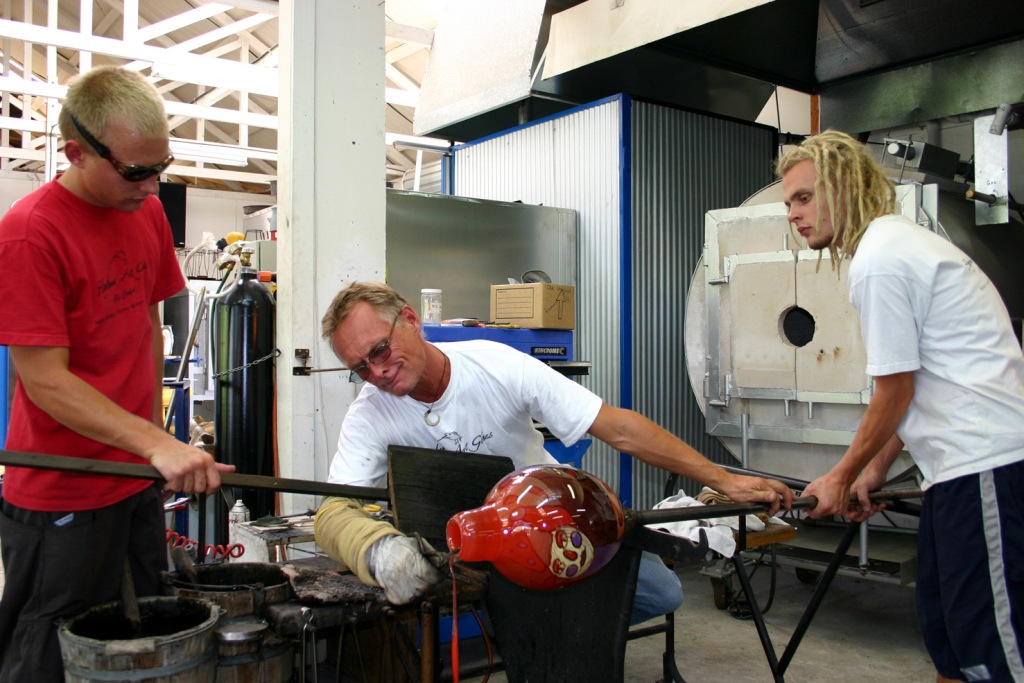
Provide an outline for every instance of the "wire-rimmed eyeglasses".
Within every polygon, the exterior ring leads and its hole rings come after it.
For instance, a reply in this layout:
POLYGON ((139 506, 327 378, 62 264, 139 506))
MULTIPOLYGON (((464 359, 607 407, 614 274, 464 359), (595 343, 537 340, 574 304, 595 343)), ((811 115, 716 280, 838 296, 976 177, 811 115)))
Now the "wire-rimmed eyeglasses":
POLYGON ((401 315, 400 310, 392 322, 387 338, 370 350, 364 361, 350 368, 349 381, 355 384, 362 384, 369 378, 370 372, 369 364, 378 365, 382 364, 390 358, 391 354, 391 348, 390 344, 397 322, 401 315))

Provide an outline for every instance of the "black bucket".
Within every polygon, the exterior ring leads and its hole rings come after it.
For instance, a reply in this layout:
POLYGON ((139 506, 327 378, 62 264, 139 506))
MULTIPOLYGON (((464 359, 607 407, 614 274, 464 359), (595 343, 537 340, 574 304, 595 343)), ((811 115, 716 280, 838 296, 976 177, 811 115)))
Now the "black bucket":
POLYGON ((226 619, 261 614, 266 606, 287 601, 293 597, 291 586, 286 575, 278 565, 263 563, 221 563, 195 566, 196 583, 189 583, 178 571, 167 575, 167 592, 173 595, 198 598, 214 602, 224 609, 226 619))
POLYGON ((62 623, 58 632, 67 683, 91 683, 95 681, 132 681, 146 683, 214 683, 217 669, 217 644, 214 631, 220 619, 220 607, 208 601, 184 597, 145 597, 138 600, 141 626, 137 633, 125 615, 122 602, 113 602, 98 606, 62 623))

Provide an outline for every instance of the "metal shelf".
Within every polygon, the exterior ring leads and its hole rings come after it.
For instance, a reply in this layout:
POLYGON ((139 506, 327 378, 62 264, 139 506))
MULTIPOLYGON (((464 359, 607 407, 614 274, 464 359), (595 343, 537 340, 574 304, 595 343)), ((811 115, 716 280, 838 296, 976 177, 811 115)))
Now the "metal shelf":
MULTIPOLYGON (((842 576, 877 581, 904 586, 912 586, 916 583, 917 560, 917 536, 915 530, 902 528, 870 527, 867 532, 867 563, 863 568, 860 564, 859 548, 855 543, 846 554, 837 573, 842 576)), ((798 528, 797 537, 776 547, 776 561, 779 566, 787 566, 811 572, 820 572, 827 566, 847 527, 843 524, 824 524, 795 519, 788 521, 798 528)))

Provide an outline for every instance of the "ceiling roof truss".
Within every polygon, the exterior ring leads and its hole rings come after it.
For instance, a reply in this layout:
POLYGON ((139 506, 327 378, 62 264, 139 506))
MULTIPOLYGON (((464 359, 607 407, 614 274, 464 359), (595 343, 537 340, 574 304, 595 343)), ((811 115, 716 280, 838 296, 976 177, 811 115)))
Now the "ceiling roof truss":
MULTIPOLYGON (((0 92, 0 168, 52 175, 64 160, 54 123, 70 77, 100 63, 116 63, 149 76, 165 100, 174 151, 180 161, 168 169, 186 183, 219 189, 262 191, 277 177, 277 111, 279 50, 277 24, 279 2, 271 0, 0 0, 0 92), (228 145, 247 160, 247 167, 190 159, 177 151, 181 142, 193 142, 219 153, 228 145)), ((435 35, 428 17, 405 0, 391 0, 385 22, 386 173, 389 180, 422 170, 423 154, 393 145, 395 137, 411 138, 413 113, 418 102, 422 72, 435 35)), ((444 140, 420 139, 425 149, 445 145, 444 140)))
MULTIPOLYGON (((0 121, 5 129, 1 146, 4 169, 44 170, 50 118, 54 120, 69 77, 93 65, 93 55, 148 74, 164 96, 173 136, 203 143, 208 134, 218 142, 240 147, 251 155, 251 171, 223 170, 197 159, 195 168, 184 163, 174 165, 167 172, 215 180, 231 189, 245 189, 240 183, 266 184, 276 179, 276 115, 252 96, 276 99, 278 50, 257 38, 251 31, 276 17, 276 3, 205 3, 165 17, 141 16, 138 0, 124 2, 80 0, 80 31, 61 28, 78 24, 79 19, 59 10, 60 2, 49 1, 44 25, 36 22, 31 1, 23 3, 21 20, 13 20, 8 2, 0 22, 3 58, 0 87, 4 92, 0 121), (273 139, 268 147, 249 147, 250 127, 270 131, 273 139), (20 131, 20 147, 12 146, 9 131, 20 131), (189 37, 177 40, 174 32, 187 32, 189 37), (184 101, 180 93, 200 92, 184 101), (109 37, 98 32, 114 34, 120 29, 123 37, 109 37), (229 98, 231 108, 216 105, 229 98), (94 8, 98 19, 92 30, 94 8)), ((51 165, 64 161, 62 156, 51 165)))

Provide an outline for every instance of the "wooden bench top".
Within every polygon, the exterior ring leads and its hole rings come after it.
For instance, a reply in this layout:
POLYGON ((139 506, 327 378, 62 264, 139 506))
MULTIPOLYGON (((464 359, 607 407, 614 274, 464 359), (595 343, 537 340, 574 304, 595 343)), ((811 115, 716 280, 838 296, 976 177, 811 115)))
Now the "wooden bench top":
POLYGON ((793 539, 797 533, 797 528, 774 517, 769 520, 764 530, 754 532, 748 531, 746 534, 746 540, 745 549, 750 549, 767 545, 784 542, 793 539))

